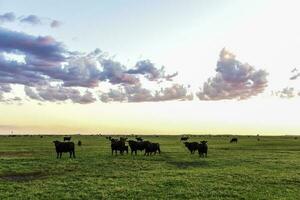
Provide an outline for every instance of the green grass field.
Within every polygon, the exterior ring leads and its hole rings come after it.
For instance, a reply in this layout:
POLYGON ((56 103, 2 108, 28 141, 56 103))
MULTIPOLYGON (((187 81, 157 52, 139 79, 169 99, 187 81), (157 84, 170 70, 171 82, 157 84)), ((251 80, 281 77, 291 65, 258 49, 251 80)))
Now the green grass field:
POLYGON ((73 141, 81 140, 83 144, 80 148, 76 144, 76 159, 69 159, 69 155, 65 152, 62 159, 56 159, 56 155, 52 141, 56 139, 62 140, 62 136, 46 136, 42 138, 38 136, 14 137, 1 136, 0 141, 0 199, 264 199, 268 200, 281 199, 288 199, 295 200, 300 199, 300 138, 288 137, 261 137, 259 142, 255 137, 239 136, 239 144, 230 144, 228 136, 191 136, 190 141, 208 140, 209 149, 207 158, 199 158, 198 154, 191 155, 179 140, 180 136, 161 136, 157 137, 145 136, 144 138, 151 141, 160 143, 162 152, 159 156, 144 156, 141 152, 138 156, 124 155, 111 156, 110 142, 102 136, 72 136, 73 141))

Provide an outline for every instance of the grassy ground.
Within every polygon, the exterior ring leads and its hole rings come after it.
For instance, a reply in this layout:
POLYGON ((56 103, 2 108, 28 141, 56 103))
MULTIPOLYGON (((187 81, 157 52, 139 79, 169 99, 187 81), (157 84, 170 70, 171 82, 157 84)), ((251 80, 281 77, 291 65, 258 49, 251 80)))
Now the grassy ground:
POLYGON ((239 137, 239 144, 229 144, 229 136, 197 136, 191 137, 191 141, 208 140, 209 149, 208 158, 201 158, 196 154, 191 156, 179 140, 179 136, 144 137, 148 140, 161 143, 162 154, 149 157, 140 154, 136 156, 126 155, 111 156, 109 141, 100 136, 73 136, 74 142, 81 140, 83 144, 81 147, 76 146, 76 159, 69 159, 68 154, 63 154, 63 159, 56 159, 56 155, 52 141, 56 139, 62 140, 62 136, 46 136, 42 138, 38 136, 6 137, 2 136, 0 140, 0 199, 264 199, 268 200, 283 199, 289 199, 293 200, 300 199, 300 138, 288 137, 260 137, 260 142, 254 137, 239 137))

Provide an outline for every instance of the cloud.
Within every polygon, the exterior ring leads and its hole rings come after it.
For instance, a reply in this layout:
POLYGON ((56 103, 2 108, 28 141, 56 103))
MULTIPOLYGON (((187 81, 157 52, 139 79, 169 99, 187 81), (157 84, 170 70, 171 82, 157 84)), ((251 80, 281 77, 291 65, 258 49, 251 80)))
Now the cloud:
POLYGON ((82 95, 79 90, 72 88, 68 88, 61 86, 57 85, 53 86, 49 85, 48 86, 44 86, 36 87, 35 89, 36 91, 29 87, 24 87, 24 92, 25 90, 26 95, 32 99, 41 101, 58 102, 62 101, 71 100, 73 103, 86 104, 95 102, 96 100, 93 95, 90 91, 85 91, 82 95))
POLYGON ((292 72, 293 74, 290 78, 290 80, 296 80, 300 75, 300 71, 299 73, 297 68, 293 68, 295 69, 291 70, 291 74, 292 72))
POLYGON ((0 51, 11 53, 23 53, 31 56, 31 58, 41 62, 45 61, 45 63, 50 64, 50 62, 60 62, 65 61, 64 53, 67 53, 62 43, 57 42, 55 39, 49 36, 40 36, 38 37, 29 35, 21 32, 12 31, 0 27, 0 51))
POLYGON ((239 99, 237 100, 247 99, 258 94, 262 93, 267 86, 267 77, 268 73, 264 70, 257 70, 252 66, 246 63, 241 63, 240 61, 236 60, 235 55, 229 52, 225 49, 222 49, 217 65, 215 77, 209 78, 203 85, 200 91, 196 94, 200 100, 211 100, 234 99, 239 99))
POLYGON ((42 99, 31 87, 25 86, 24 89, 25 94, 30 98, 36 100, 42 100, 42 99))
POLYGON ((50 24, 48 25, 52 28, 57 28, 61 26, 62 24, 62 22, 58 20, 54 19, 44 18, 42 18, 36 15, 32 14, 25 16, 16 17, 15 13, 13 12, 8 12, 1 15, 0 13, 0 23, 11 22, 15 22, 17 18, 19 22, 22 23, 26 23, 32 25, 37 25, 50 24))
POLYGON ((131 69, 126 72, 129 74, 140 74, 145 76, 148 80, 152 81, 156 81, 160 79, 163 79, 170 80, 174 77, 178 75, 178 73, 177 72, 173 74, 169 75, 165 75, 165 69, 163 66, 160 68, 156 68, 154 64, 149 60, 143 60, 137 62, 134 69, 131 69))
POLYGON ((26 23, 33 25, 37 25, 42 24, 42 22, 41 18, 35 15, 29 15, 25 17, 23 17, 19 20, 21 21, 19 22, 26 23))
POLYGON ((164 67, 156 68, 150 60, 146 60, 138 61, 133 69, 129 69, 124 65, 110 57, 105 53, 97 49, 89 53, 73 52, 66 49, 63 43, 57 41, 50 36, 34 36, 21 32, 13 31, 0 27, 0 83, 4 91, 4 83, 7 91, 9 84, 15 84, 24 85, 24 93, 31 99, 42 101, 57 102, 69 100, 73 102, 82 104, 95 102, 97 100, 90 91, 83 92, 77 87, 86 88, 97 88, 100 82, 107 82, 113 85, 119 86, 119 90, 112 89, 107 93, 103 93, 100 99, 104 102, 115 101, 137 102, 146 101, 190 100, 193 97, 187 93, 187 88, 178 84, 171 87, 162 89, 154 92, 142 87, 141 78, 145 77, 144 81, 157 81, 156 84, 165 81, 172 81, 172 78, 178 75, 178 73, 170 74, 166 74, 164 67), (20 55, 23 59, 12 59, 7 54, 20 55))
MULTIPOLYGON (((289 99, 293 98, 297 96, 297 93, 293 87, 287 87, 283 88, 283 89, 279 91, 273 92, 273 95, 280 97, 280 98, 289 99)), ((299 93, 298 94, 299 96, 299 93)))
POLYGON ((14 22, 16 19, 16 17, 14 13, 12 12, 8 12, 6 13, 5 13, 1 15, 0 16, 0 23, 9 22, 14 22))
POLYGON ((12 89, 10 85, 8 84, 4 84, 0 83, 0 91, 5 92, 3 93, 7 93, 11 92, 12 89))
POLYGON ((63 23, 57 20, 52 20, 51 24, 50 22, 50 27, 53 28, 57 28, 61 26, 62 24, 63 23))
POLYGON ((161 101, 182 100, 192 100, 193 98, 193 94, 189 93, 188 94, 187 88, 182 85, 178 84, 173 84, 172 86, 164 88, 158 91, 155 91, 154 94, 148 89, 142 87, 140 83, 136 85, 126 85, 117 89, 110 89, 110 91, 106 93, 102 93, 100 96, 100 100, 104 102, 114 102, 112 101, 121 102, 157 102, 161 101))
POLYGON ((100 62, 103 69, 100 75, 100 80, 104 81, 108 80, 111 84, 137 84, 140 80, 135 76, 126 72, 126 67, 118 62, 115 61, 111 59, 102 59, 100 62))

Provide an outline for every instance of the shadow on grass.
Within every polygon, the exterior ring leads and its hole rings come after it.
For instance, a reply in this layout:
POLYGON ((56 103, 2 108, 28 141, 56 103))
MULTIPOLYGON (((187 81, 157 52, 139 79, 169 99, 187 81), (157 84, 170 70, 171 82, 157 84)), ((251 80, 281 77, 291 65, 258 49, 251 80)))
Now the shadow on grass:
POLYGON ((204 168, 209 166, 208 162, 207 162, 204 160, 201 160, 197 161, 169 161, 166 163, 173 165, 178 168, 182 169, 193 168, 204 168))
POLYGON ((0 174, 0 179, 6 180, 9 181, 21 182, 24 181, 30 181, 45 178, 47 175, 39 171, 35 172, 8 172, 1 175, 0 174))

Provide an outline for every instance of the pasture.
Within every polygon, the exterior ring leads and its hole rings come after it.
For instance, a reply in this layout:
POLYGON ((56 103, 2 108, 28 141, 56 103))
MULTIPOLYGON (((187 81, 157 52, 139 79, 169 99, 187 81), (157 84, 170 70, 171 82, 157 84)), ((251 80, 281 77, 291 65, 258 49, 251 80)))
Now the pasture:
POLYGON ((208 158, 200 158, 197 152, 192 156, 180 140, 180 136, 142 136, 144 139, 160 143, 162 154, 153 156, 145 156, 139 151, 137 156, 125 155, 111 155, 110 146, 110 141, 103 136, 71 136, 76 146, 76 159, 70 159, 68 153, 64 153, 61 159, 56 159, 56 152, 52 141, 57 140, 63 141, 63 136, 22 136, 14 137, 0 136, 0 199, 267 199, 288 199, 292 200, 300 199, 300 138, 288 137, 261 137, 259 142, 256 137, 238 136, 238 144, 229 143, 231 136, 191 136, 189 141, 208 140, 208 158), (77 145, 78 140, 82 141, 82 146, 77 145))

